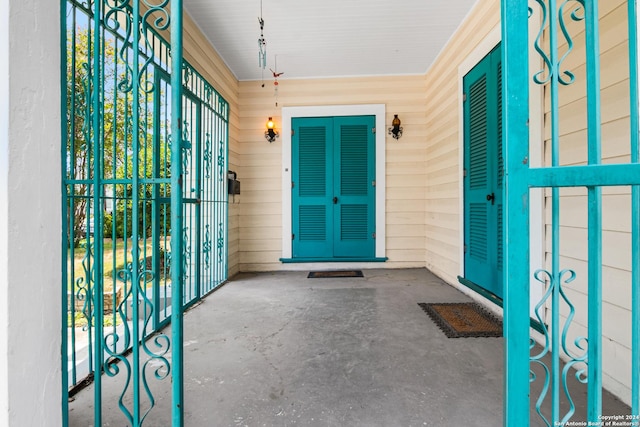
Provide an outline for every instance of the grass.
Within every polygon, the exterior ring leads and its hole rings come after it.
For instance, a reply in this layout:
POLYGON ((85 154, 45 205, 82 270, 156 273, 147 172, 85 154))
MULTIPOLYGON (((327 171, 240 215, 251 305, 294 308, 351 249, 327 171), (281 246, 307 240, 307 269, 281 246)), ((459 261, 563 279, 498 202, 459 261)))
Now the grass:
MULTIPOLYGON (((88 325, 87 319, 82 312, 76 312, 73 317, 74 317, 74 325, 76 328, 80 327, 84 327, 88 325)), ((103 317, 103 326, 107 327, 114 326, 114 321, 113 314, 108 314, 103 317)), ((122 324, 122 318, 116 314, 115 325, 119 325, 122 324)), ((67 326, 71 327, 72 316, 70 312, 68 313, 67 326)))
MULTIPOLYGON (((125 254, 127 263, 131 262, 132 258, 131 253, 132 244, 130 239, 105 239, 103 242, 103 254, 104 288, 105 293, 113 291, 114 282, 117 282, 115 275, 119 271, 125 268, 125 254)), ((86 254, 85 241, 83 240, 78 248, 73 248, 73 267, 71 264, 71 249, 69 249, 68 256, 69 263, 67 264, 69 280, 68 289, 77 293, 78 289, 77 285, 72 287, 72 280, 71 271, 73 270, 75 280, 85 277, 85 272, 83 264, 83 260, 86 254)), ((140 247, 141 259, 145 254, 145 247, 147 257, 152 256, 153 250, 152 239, 148 239, 145 245, 140 247)), ((161 248, 163 248, 165 239, 161 237, 161 248)))

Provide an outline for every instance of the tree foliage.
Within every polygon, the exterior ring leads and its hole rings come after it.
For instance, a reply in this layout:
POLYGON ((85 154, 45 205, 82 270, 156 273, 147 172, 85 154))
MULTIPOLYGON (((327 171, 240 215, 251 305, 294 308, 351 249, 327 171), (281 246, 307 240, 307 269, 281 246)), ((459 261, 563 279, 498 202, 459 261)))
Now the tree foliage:
MULTIPOLYGON (((68 189, 71 200, 69 212, 73 219, 69 228, 69 241, 77 246, 86 233, 93 230, 90 224, 93 220, 92 199, 95 190, 91 181, 99 170, 102 179, 128 180, 132 178, 134 169, 133 160, 138 157, 138 178, 167 177, 169 168, 168 150, 154 147, 154 96, 158 96, 162 102, 164 95, 150 83, 153 79, 153 68, 143 73, 139 90, 139 111, 137 123, 138 147, 137 157, 132 148, 133 141, 134 111, 132 87, 130 83, 132 50, 130 46, 126 46, 110 33, 104 33, 97 51, 92 32, 87 28, 80 27, 68 32, 67 43, 67 112, 68 128, 66 168, 66 178, 72 182, 68 189), (95 64, 96 52, 100 61, 95 64)), ((132 231, 131 220, 133 216, 132 196, 132 185, 117 183, 98 188, 104 219, 103 224, 105 237, 129 237, 132 231)), ((138 187, 139 234, 150 234, 152 203, 152 197, 170 197, 168 185, 162 185, 154 192, 152 186, 145 184, 138 187)), ((164 136, 164 120, 158 120, 156 132, 164 136)))

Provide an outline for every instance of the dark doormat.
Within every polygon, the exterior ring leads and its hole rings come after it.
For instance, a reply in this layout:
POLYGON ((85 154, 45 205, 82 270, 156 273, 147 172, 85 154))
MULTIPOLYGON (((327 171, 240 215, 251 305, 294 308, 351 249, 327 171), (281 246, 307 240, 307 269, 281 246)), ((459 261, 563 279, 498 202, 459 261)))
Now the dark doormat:
POLYGON ((431 318, 445 334, 448 338, 475 337, 502 337, 502 322, 496 317, 477 303, 417 303, 431 318))
POLYGON ((341 278, 360 277, 364 277, 364 276, 361 270, 336 270, 334 271, 313 271, 308 274, 307 278, 341 278))

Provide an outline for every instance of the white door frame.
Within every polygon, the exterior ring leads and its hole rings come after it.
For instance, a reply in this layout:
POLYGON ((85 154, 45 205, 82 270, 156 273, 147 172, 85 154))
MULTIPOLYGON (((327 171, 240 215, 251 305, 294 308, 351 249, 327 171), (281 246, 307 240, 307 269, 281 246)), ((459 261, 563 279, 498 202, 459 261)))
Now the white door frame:
POLYGON ((386 189, 385 170, 386 160, 385 145, 386 141, 385 128, 385 119, 386 109, 384 104, 364 104, 360 105, 337 105, 294 107, 282 107, 282 114, 281 134, 282 142, 282 258, 289 260, 292 256, 292 210, 291 187, 292 178, 291 173, 292 152, 291 145, 291 118, 318 117, 356 116, 371 115, 375 116, 376 184, 375 190, 376 204, 375 208, 376 224, 375 257, 384 259, 386 250, 385 244, 386 238, 386 189))

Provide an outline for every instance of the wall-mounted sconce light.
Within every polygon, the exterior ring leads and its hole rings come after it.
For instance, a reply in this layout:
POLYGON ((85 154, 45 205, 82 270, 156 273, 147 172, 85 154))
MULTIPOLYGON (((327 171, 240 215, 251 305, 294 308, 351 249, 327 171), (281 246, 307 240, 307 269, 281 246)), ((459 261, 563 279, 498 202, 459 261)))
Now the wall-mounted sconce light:
POLYGON ((402 136, 403 130, 404 129, 400 126, 401 124, 401 120, 399 119, 397 114, 395 114, 392 122, 392 126, 388 130, 388 134, 393 135, 393 138, 397 140, 398 139, 402 136))
POLYGON ((269 116, 267 123, 266 124, 267 129, 265 132, 265 137, 270 143, 275 141, 275 139, 279 136, 279 132, 275 130, 275 126, 271 116, 270 118, 269 116))

